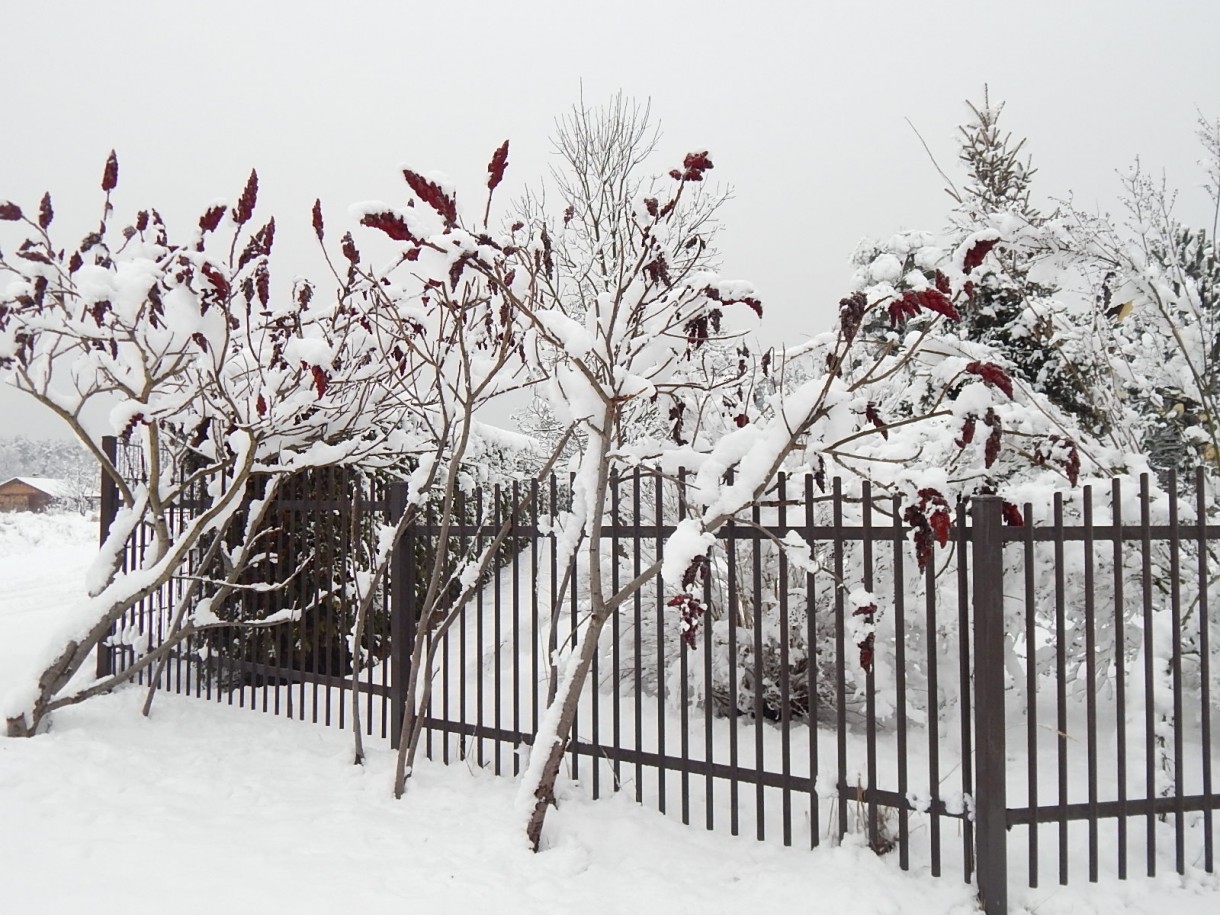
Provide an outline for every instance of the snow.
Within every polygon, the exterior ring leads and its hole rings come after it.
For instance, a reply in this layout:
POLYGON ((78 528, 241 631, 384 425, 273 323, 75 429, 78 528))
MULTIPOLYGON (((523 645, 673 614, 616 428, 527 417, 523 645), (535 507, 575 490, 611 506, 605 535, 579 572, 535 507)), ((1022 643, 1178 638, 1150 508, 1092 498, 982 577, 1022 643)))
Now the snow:
POLYGON ((592 334, 583 326, 557 309, 551 309, 538 312, 537 322, 560 344, 568 355, 575 359, 583 359, 595 345, 595 340, 592 334))
POLYGON ((85 574, 96 551, 98 534, 96 522, 75 513, 0 513, 0 700, 17 687, 36 682, 38 661, 44 657, 39 650, 57 627, 63 608, 79 603, 83 595, 85 574))
MULTIPOLYGON (((224 705, 162 693, 149 720, 139 716, 143 690, 128 688, 55 713, 50 733, 28 740, 0 739, 0 911, 130 913, 177 911, 377 911, 406 904, 427 911, 448 912, 485 909, 508 913, 565 910, 593 913, 656 909, 674 913, 841 911, 864 913, 965 913, 975 911, 973 888, 956 880, 900 871, 895 856, 878 857, 855 841, 811 851, 702 831, 633 804, 629 793, 594 802, 561 785, 560 806, 548 816, 541 855, 527 850, 512 778, 496 778, 473 765, 418 762, 403 801, 391 797, 393 755, 385 742, 370 741, 366 766, 354 767, 349 734, 224 705)), ((56 629, 56 611, 80 598, 97 535, 91 523, 74 515, 0 516, 0 694, 19 678, 26 648, 56 629)), ((1083 883, 1037 890, 1011 889, 1012 911, 1205 913, 1217 909, 1217 878, 1192 872, 1186 876, 1083 883)))
POLYGON ((680 587, 685 574, 696 557, 706 556, 716 544, 716 535, 702 530, 698 522, 692 519, 682 519, 667 540, 663 556, 662 575, 666 583, 675 588, 680 587))
POLYGON ((893 283, 898 281, 902 274, 902 263, 892 254, 886 253, 877 258, 870 267, 871 280, 877 283, 886 282, 893 283))
POLYGON ((307 338, 297 337, 291 337, 285 345, 285 357, 289 362, 300 361, 308 364, 327 367, 331 366, 334 358, 334 350, 325 340, 318 337, 307 338))

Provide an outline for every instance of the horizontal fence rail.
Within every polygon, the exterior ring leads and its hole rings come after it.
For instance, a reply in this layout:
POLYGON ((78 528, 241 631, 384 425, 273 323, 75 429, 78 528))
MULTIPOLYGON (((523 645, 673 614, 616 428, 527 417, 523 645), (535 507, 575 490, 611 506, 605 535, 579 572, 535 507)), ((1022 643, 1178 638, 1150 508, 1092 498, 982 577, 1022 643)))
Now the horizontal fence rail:
MULTIPOLYGON (((1128 876, 1138 859, 1141 871, 1214 869, 1213 708, 1220 640, 1212 598, 1220 525, 1209 524, 1206 482, 1200 473, 1184 499, 1154 498, 1148 479, 1132 494, 1119 485, 1056 495, 1049 505, 1017 505, 1022 525, 992 496, 952 510, 947 540, 922 559, 912 544, 920 529, 899 499, 834 481, 824 493, 812 476, 781 477, 766 501, 721 528, 694 591, 706 614, 684 622, 659 574, 627 599, 602 632, 567 751, 567 773, 575 787, 594 797, 622 791, 688 823, 811 848, 859 832, 878 853, 894 851, 901 866, 977 882, 986 911, 1004 911, 1009 882, 1128 876)), ((517 775, 555 688, 557 663, 585 637, 589 556, 564 553, 555 525, 570 497, 570 478, 544 482, 499 484, 465 492, 444 532, 435 505, 405 532, 365 630, 359 688, 363 731, 398 743, 413 645, 420 638, 436 657, 420 750, 430 757, 517 775), (461 558, 483 550, 510 517, 513 523, 489 574, 446 632, 417 631, 417 610, 434 556, 461 558)), ((234 623, 183 642, 162 674, 161 688, 322 724, 350 727, 353 609, 339 578, 350 551, 375 541, 374 523, 394 524, 408 503, 404 484, 376 484, 333 470, 312 472, 283 491, 269 521, 281 569, 308 555, 307 570, 279 591, 246 592, 225 610, 234 623), (294 622, 263 628, 239 627, 289 607, 305 608, 294 622)), ((613 477, 601 562, 612 593, 650 568, 689 506, 685 485, 641 470, 613 477)), ((163 640, 182 584, 177 581, 129 613, 98 657, 99 672, 124 669, 163 640)), ((127 546, 126 565, 138 567, 148 535, 138 529, 127 546)), ((116 506, 104 498, 103 526, 116 506)))

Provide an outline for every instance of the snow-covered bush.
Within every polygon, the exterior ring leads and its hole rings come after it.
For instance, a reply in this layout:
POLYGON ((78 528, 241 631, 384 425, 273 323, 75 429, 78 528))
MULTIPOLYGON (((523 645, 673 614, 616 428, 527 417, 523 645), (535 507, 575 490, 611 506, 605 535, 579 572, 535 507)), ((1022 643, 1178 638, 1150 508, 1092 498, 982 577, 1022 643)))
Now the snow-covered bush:
MULTIPOLYGON (((1181 520, 1196 519, 1192 468, 1204 465, 1203 505, 1209 515, 1216 513, 1214 449, 1206 404, 1215 353, 1214 254, 1203 233, 1191 233, 1171 222, 1163 193, 1145 182, 1130 183, 1134 221, 1124 231, 1069 211, 1044 217, 1029 205, 1029 169, 995 128, 996 112, 984 106, 962 135, 971 178, 947 229, 937 233, 908 232, 859 248, 854 292, 841 305, 839 336, 856 336, 857 344, 841 359, 827 337, 779 357, 783 368, 803 359, 805 378, 827 365, 856 391, 844 437, 853 447, 827 446, 790 458, 790 470, 811 469, 821 481, 836 475, 872 483, 875 494, 898 499, 900 516, 918 529, 902 585, 910 708, 945 715, 957 703, 952 666, 961 650, 953 527, 957 504, 977 494, 1000 494, 1008 523, 1049 523, 1052 498, 1058 493, 1066 525, 1083 523, 1085 484, 1096 490, 1091 514, 1097 524, 1108 523, 1112 482, 1121 484, 1123 518, 1137 519, 1141 474, 1159 472, 1149 489, 1150 524, 1167 523, 1173 497, 1181 520), (946 659, 939 693, 929 708, 926 681, 928 651, 946 659), (927 632, 923 610, 930 590, 938 601, 937 630, 927 632), (1179 491, 1164 492, 1168 466, 1181 470, 1179 491), (1096 297, 1075 291, 1091 276, 1103 292, 1096 297), (1142 288, 1142 310, 1118 298, 1142 288), (1157 450, 1169 434, 1179 446, 1157 450)), ((1116 577, 1112 546, 1096 547, 1092 565, 1094 606, 1122 610, 1100 614, 1090 638, 1085 637, 1084 557, 1074 548, 1058 561, 1048 543, 1033 549, 1035 644, 1025 645, 1024 608, 1019 597, 1010 597, 1008 625, 1018 666, 1033 659, 1045 676, 1053 673, 1053 655, 1037 645, 1063 642, 1067 678, 1080 689, 1106 689, 1118 672, 1141 677, 1143 616, 1141 556, 1128 547, 1116 577), (1058 634, 1053 611, 1056 565, 1065 581, 1066 630, 1058 634), (1097 680, 1086 686, 1085 666, 1092 660, 1097 680)), ((881 720, 894 705, 892 677, 895 592, 892 552, 877 548, 871 586, 865 588, 862 550, 850 544, 844 551, 844 581, 837 584, 826 557, 812 557, 823 578, 809 593, 818 647, 812 671, 823 686, 833 683, 838 659, 833 650, 839 589, 862 595, 845 613, 863 637, 847 640, 848 718, 864 701, 864 669, 875 670, 881 720)), ((1167 618, 1169 593, 1176 586, 1186 609, 1197 605, 1197 544, 1183 542, 1176 582, 1168 545, 1155 543, 1149 555, 1156 619, 1167 618)), ((777 632, 779 589, 805 596, 805 576, 794 559, 781 586, 776 549, 762 550, 764 632, 777 632)), ((750 622, 754 597, 741 587, 732 602, 738 610, 737 711, 753 709, 750 622)), ((805 628, 792 625, 790 650, 791 713, 805 714, 809 673, 805 628)), ((1186 687, 1199 686, 1201 636, 1197 612, 1185 610, 1180 634, 1186 687)), ((713 558, 713 618, 724 620, 727 582, 713 558)), ((725 705, 729 663, 719 657, 712 689, 725 705)), ((752 581, 755 552, 738 548, 738 581, 752 581)), ((777 670, 778 640, 767 639, 763 670, 777 670)), ((1023 559, 1009 550, 1009 581, 1023 582, 1023 559)), ((860 504, 846 502, 844 523, 860 523, 860 504)), ((817 703, 828 715, 838 711, 829 691, 817 703)), ((728 641, 718 629, 715 644, 723 653, 728 641)), ((1212 621, 1211 646, 1220 632, 1212 621)))
MULTIPOLYGON (((259 183, 253 171, 236 205, 211 204, 188 239, 176 243, 156 210, 141 210, 129 226, 116 228, 110 198, 118 182, 118 160, 112 153, 103 172, 103 221, 75 249, 57 246, 49 234, 55 213, 48 193, 31 215, 14 203, 0 203, 0 221, 26 234, 0 261, 6 282, 0 301, 0 374, 63 417, 117 487, 121 508, 90 579, 91 598, 66 625, 40 682, 7 698, 4 707, 10 733, 31 733, 53 708, 91 696, 157 662, 193 633, 239 624, 261 626, 300 618, 311 606, 290 605, 253 620, 222 619, 218 612, 236 593, 290 582, 311 559, 287 569, 270 545, 267 520, 281 484, 303 470, 359 466, 363 472, 407 473, 411 493, 400 526, 440 491, 453 495, 470 444, 480 438, 474 410, 514 382, 500 379, 523 365, 511 322, 476 283, 460 283, 462 268, 479 259, 480 238, 457 228, 455 204, 438 184, 407 169, 403 176, 428 213, 364 204, 357 213, 363 223, 401 241, 436 233, 386 270, 368 266, 349 232, 341 241, 342 269, 329 260, 338 290, 329 297, 306 279, 276 286, 270 268, 276 221, 252 229, 259 183), (184 580, 164 645, 124 671, 72 695, 60 693, 117 619, 175 578, 184 580), (81 413, 99 402, 109 409, 110 430, 141 455, 141 472, 126 474, 105 455, 100 438, 81 425, 81 413), (135 568, 122 569, 123 545, 142 526, 149 544, 135 568)), ((378 531, 376 547, 340 571, 347 599, 371 604, 378 570, 382 573, 398 532, 378 531)), ((489 194, 504 173, 507 143, 490 166, 489 194)), ((325 241, 321 203, 312 212, 318 242, 325 241)))

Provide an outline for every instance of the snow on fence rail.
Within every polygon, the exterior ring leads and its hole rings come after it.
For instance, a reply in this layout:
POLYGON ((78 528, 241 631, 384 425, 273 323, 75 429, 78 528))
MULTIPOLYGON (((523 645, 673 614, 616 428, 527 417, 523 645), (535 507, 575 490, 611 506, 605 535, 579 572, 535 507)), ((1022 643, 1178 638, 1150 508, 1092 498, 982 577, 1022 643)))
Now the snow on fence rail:
MULTIPOLYGON (((1171 868, 1214 870, 1214 734, 1220 637, 1212 598, 1220 527, 1209 524, 1201 474, 1189 499, 1163 504, 1119 485, 1055 496, 1050 506, 1020 505, 1019 518, 992 497, 957 507, 944 545, 921 559, 910 543, 919 532, 897 500, 834 483, 824 493, 813 477, 781 478, 769 501, 723 529, 702 582, 705 619, 682 619, 660 580, 636 595, 606 626, 569 748, 570 778, 592 796, 623 791, 689 823, 814 847, 859 831, 878 852, 894 850, 901 865, 977 880, 986 911, 1004 911, 1009 873, 1031 884, 1171 868)), ((516 774, 555 683, 555 660, 582 637, 584 558, 568 568, 557 552, 551 523, 565 502, 569 481, 554 478, 540 491, 510 484, 467 492, 445 545, 433 514, 407 532, 366 632, 362 723, 368 734, 398 741, 412 640, 440 638, 423 748, 429 757, 516 774), (414 631, 415 567, 433 549, 460 551, 487 541, 516 507, 523 507, 493 574, 444 636, 414 631)), ((324 470, 285 491, 274 514, 276 551, 287 568, 308 550, 313 565, 281 592, 249 591, 225 611, 234 619, 261 619, 294 603, 311 608, 298 621, 264 629, 218 630, 187 642, 163 672, 162 688, 327 725, 348 726, 352 612, 330 574, 352 542, 349 480, 324 470)), ((615 548, 602 562, 616 582, 647 568, 685 510, 682 483, 637 472, 616 478, 607 532, 615 548)), ((179 584, 154 596, 122 623, 99 658, 99 672, 127 667, 164 637, 179 584)), ((393 520, 406 502, 403 485, 364 483, 363 511, 393 520)), ((128 546, 127 563, 139 563, 144 542, 138 531, 128 546)))

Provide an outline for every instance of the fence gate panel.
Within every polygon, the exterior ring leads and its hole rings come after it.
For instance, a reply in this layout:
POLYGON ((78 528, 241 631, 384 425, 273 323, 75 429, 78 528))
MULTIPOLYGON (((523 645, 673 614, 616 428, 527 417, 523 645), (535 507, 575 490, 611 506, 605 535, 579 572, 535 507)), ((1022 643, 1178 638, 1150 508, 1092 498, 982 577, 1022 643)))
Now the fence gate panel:
MULTIPOLYGON (((1214 598, 1220 526, 1207 523, 1213 504, 1203 472, 1154 492, 1152 481, 1059 493, 1046 505, 1013 505, 993 496, 952 507, 933 489, 905 499, 806 475, 780 478, 764 500, 723 527, 677 588, 657 572, 665 541, 693 511, 686 483, 639 468, 613 476, 600 556, 575 548, 559 522, 572 501, 573 477, 463 491, 449 519, 427 505, 399 543, 364 633, 359 684, 361 729, 398 745, 415 646, 428 669, 421 750, 429 757, 518 775, 567 657, 587 636, 589 562, 597 561, 612 593, 636 581, 602 632, 568 746, 569 788, 595 797, 618 791, 703 828, 812 847, 856 834, 903 867, 976 882, 986 912, 1004 912, 1010 878, 1030 884, 1214 867, 1213 705, 1220 693, 1220 626, 1214 598), (460 570, 507 526, 484 575, 460 570), (439 618, 422 622, 417 613, 429 588, 440 588, 439 618), (473 586, 473 598, 458 607, 459 580, 473 586), (443 580, 430 579, 438 554, 443 580)), ((185 578, 174 580, 124 615, 96 660, 99 677, 137 668, 139 683, 340 728, 351 726, 353 680, 351 571, 371 555, 377 522, 394 525, 407 509, 407 488, 322 469, 284 483, 263 533, 273 560, 242 583, 259 585, 302 566, 278 591, 244 590, 214 609, 224 623, 183 641, 156 667, 140 661, 174 634, 185 578), (259 622, 286 610, 288 622, 268 628, 259 622)), ((125 569, 139 567, 152 533, 137 527, 123 552, 125 569)), ((134 481, 146 472, 135 449, 120 450, 111 439, 107 447, 134 481)), ((103 481, 102 538, 118 510, 117 492, 103 481)), ((185 499, 171 523, 187 524, 203 499, 185 499)), ((199 554, 185 570, 214 594, 199 554)))

